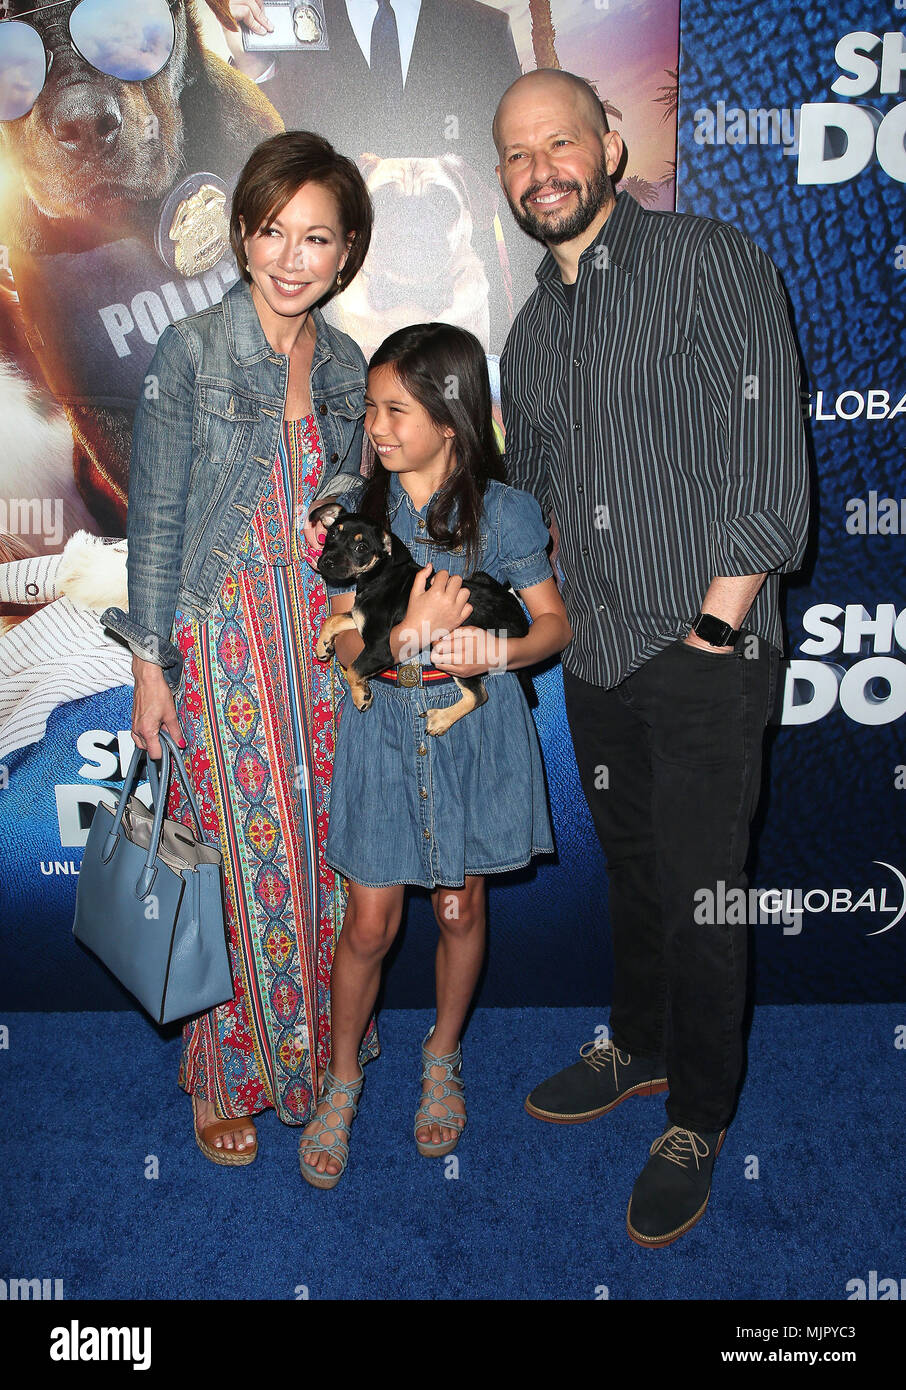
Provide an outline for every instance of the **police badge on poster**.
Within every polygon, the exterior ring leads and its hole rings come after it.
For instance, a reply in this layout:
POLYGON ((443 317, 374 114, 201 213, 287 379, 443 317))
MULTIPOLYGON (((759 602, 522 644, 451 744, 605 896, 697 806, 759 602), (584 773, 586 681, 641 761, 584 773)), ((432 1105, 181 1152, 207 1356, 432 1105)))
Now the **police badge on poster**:
POLYGON ((271 51, 328 50, 329 46, 325 16, 322 0, 312 0, 308 3, 294 3, 290 0, 262 0, 267 19, 272 27, 272 31, 260 36, 244 26, 242 32, 243 46, 246 51, 271 51))

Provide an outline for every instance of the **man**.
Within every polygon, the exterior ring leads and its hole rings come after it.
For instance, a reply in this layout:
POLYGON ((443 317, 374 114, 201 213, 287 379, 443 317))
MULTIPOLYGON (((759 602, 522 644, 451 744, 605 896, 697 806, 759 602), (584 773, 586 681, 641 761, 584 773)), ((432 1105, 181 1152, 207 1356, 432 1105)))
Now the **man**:
POLYGON ((510 84, 493 122, 499 178, 518 225, 547 246, 535 290, 512 324, 500 366, 509 481, 534 492, 559 525, 564 598, 575 637, 563 656, 566 710, 583 788, 608 862, 615 973, 609 1043, 582 1047, 579 1062, 538 1085, 525 1102, 530 1113, 548 1121, 581 1122, 606 1113, 627 1098, 667 1091, 668 1127, 653 1143, 627 1206, 627 1233, 645 1247, 668 1245, 694 1226, 707 1207, 713 1166, 733 1111, 741 1071, 747 947, 745 925, 703 919, 701 903, 743 884, 750 822, 758 796, 763 731, 773 703, 782 638, 778 609, 779 575, 797 568, 807 539, 808 479, 796 350, 777 271, 757 246, 730 225, 694 216, 645 211, 611 184, 624 150, 587 83, 559 70, 536 70, 510 84))

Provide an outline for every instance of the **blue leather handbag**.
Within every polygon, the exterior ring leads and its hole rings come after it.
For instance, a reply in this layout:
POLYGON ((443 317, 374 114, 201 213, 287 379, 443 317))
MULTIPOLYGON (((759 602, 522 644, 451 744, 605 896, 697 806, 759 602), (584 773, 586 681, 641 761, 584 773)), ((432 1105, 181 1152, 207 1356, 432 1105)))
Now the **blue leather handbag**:
POLYGON ((203 835, 198 805, 177 746, 165 730, 161 729, 161 773, 149 757, 148 763, 154 814, 131 793, 143 751, 136 746, 116 809, 101 801, 92 821, 79 874, 73 932, 76 939, 89 948, 159 1024, 196 1016, 234 996, 225 929, 221 851, 198 840, 183 824, 164 818, 172 762, 192 810, 199 837, 203 835))

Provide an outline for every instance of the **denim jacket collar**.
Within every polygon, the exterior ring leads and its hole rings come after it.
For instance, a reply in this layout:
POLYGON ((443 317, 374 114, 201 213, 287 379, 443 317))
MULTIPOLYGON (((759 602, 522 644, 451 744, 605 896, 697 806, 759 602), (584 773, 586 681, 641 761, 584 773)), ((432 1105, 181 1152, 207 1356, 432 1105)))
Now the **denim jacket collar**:
POLYGON ((387 504, 388 515, 391 526, 394 521, 401 506, 405 501, 412 512, 417 515, 411 499, 403 487, 398 474, 392 472, 390 476, 387 504))
MULTIPOLYGON (((223 296, 222 303, 228 348, 233 359, 238 365, 247 366, 275 354, 264 333, 253 301, 249 284, 240 278, 223 296)), ((360 370, 360 364, 351 359, 317 306, 310 310, 317 330, 312 365, 312 372, 324 361, 330 358, 358 374, 360 370)))
POLYGON ((420 509, 416 507, 414 502, 401 482, 398 473, 391 473, 387 505, 389 520, 392 526, 401 506, 406 507, 413 518, 424 518, 429 510, 441 489, 436 490, 420 509))
MULTIPOLYGON (((406 507, 411 517, 415 519, 424 519, 439 493, 441 489, 436 490, 420 509, 416 507, 412 499, 401 482, 398 474, 391 472, 387 503, 388 518, 392 528, 402 506, 406 507)), ((455 502, 450 514, 449 523, 455 525, 458 512, 458 502, 455 502)))

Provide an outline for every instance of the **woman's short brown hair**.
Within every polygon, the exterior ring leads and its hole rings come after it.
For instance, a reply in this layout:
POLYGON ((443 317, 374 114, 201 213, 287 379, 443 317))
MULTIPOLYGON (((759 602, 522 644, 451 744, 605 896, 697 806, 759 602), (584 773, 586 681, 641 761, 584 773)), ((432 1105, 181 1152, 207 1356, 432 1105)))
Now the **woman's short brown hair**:
POLYGON ((347 287, 362 266, 370 243, 373 221, 371 198, 361 174, 353 161, 339 154, 325 138, 313 132, 292 130, 269 137, 255 148, 243 168, 233 193, 230 222, 230 241, 241 275, 247 282, 251 282, 240 223, 241 217, 248 235, 253 235, 270 219, 276 216, 304 183, 314 182, 330 190, 336 202, 344 237, 354 230, 355 236, 341 275, 341 281, 319 302, 324 303, 347 287))

